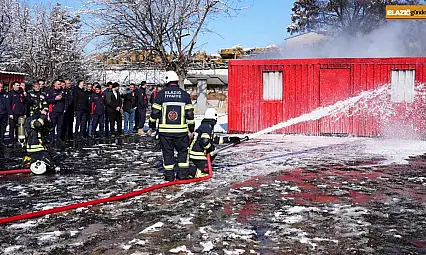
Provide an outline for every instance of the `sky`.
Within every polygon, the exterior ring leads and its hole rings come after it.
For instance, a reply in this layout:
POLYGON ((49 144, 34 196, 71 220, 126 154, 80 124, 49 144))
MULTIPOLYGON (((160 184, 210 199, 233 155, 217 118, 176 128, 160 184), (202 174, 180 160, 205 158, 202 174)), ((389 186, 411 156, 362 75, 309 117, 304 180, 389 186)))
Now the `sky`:
MULTIPOLYGON (((291 36, 286 32, 286 28, 290 21, 291 9, 294 1, 290 0, 245 0, 244 5, 250 7, 240 12, 236 17, 219 17, 209 21, 209 27, 216 33, 205 34, 201 34, 198 39, 199 50, 204 50, 209 54, 218 53, 219 49, 224 48, 229 48, 236 45, 240 45, 245 48, 254 47, 265 47, 271 44, 282 44, 285 38, 291 36)), ((78 0, 60 0, 56 1, 48 0, 38 0, 38 2, 54 4, 58 2, 65 6, 69 6, 75 8, 79 8, 78 0)))

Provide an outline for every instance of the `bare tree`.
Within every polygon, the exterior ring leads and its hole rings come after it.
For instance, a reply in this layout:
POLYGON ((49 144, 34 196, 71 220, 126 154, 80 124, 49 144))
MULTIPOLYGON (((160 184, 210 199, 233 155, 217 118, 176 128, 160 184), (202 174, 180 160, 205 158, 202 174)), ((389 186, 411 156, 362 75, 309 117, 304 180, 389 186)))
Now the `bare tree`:
POLYGON ((105 37, 106 45, 110 45, 110 50, 129 51, 139 50, 150 51, 153 57, 158 56, 164 68, 168 70, 175 70, 180 78, 180 86, 183 87, 183 81, 186 76, 190 58, 197 46, 197 39, 200 33, 211 32, 207 27, 208 20, 214 16, 221 15, 234 15, 237 11, 242 9, 239 5, 243 0, 120 0, 96 0, 88 2, 89 12, 94 19, 94 24, 97 28, 98 35, 105 37))
POLYGON ((370 32, 385 22, 385 13, 386 5, 393 4, 418 4, 419 0, 404 1, 406 0, 296 0, 292 9, 292 23, 287 27, 287 31, 292 34, 311 31, 317 31, 326 30, 330 33, 338 34, 343 33, 350 35, 361 33, 365 34, 370 32))

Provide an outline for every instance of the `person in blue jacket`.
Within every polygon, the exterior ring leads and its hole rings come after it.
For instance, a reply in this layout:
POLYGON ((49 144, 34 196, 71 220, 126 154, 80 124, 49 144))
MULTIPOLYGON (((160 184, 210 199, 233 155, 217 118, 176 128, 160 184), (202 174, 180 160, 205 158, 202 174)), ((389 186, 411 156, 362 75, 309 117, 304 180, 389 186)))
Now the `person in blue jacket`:
POLYGON ((89 102, 91 106, 91 114, 93 118, 93 122, 92 126, 91 135, 93 137, 95 137, 95 133, 98 125, 99 123, 99 132, 97 135, 98 137, 102 137, 105 135, 104 130, 105 122, 104 118, 105 118, 105 97, 102 93, 100 84, 95 87, 95 92, 91 94, 89 98, 89 102))

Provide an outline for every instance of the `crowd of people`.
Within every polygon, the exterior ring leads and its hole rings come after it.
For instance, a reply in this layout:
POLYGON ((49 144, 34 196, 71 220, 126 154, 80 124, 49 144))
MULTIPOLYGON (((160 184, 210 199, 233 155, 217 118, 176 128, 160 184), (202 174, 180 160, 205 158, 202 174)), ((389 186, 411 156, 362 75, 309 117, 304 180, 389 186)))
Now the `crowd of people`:
POLYGON ((141 135, 146 135, 144 128, 148 105, 153 104, 154 98, 161 89, 158 85, 150 94, 150 99, 147 93, 147 83, 143 80, 138 86, 132 82, 127 89, 120 91, 120 85, 116 82, 107 82, 103 88, 99 83, 86 83, 83 79, 79 81, 72 87, 70 79, 58 80, 53 81, 51 86, 47 86, 44 80, 40 79, 33 82, 31 90, 27 91, 23 82, 12 82, 10 92, 1 81, 0 84, 0 146, 13 147, 17 145, 20 134, 19 129, 27 118, 31 117, 35 111, 40 111, 45 102, 48 106, 48 117, 53 129, 48 133, 50 140, 61 142, 80 138, 95 137, 109 137, 122 136, 127 133, 137 133, 141 135), (7 126, 9 126, 9 140, 5 138, 7 126), (124 115, 124 127, 121 126, 124 115))
POLYGON ((18 82, 12 82, 12 89, 6 93, 4 88, 4 84, 0 83, 0 106, 1 144, 5 145, 5 130, 9 124, 9 141, 8 146, 13 147, 19 142, 25 145, 27 154, 24 158, 23 167, 29 167, 34 174, 42 174, 55 167, 47 147, 52 141, 59 142, 80 138, 109 136, 113 137, 122 136, 126 133, 137 133, 142 136, 147 134, 158 133, 158 138, 163 157, 164 177, 166 181, 182 180, 206 176, 208 172, 208 154, 214 150, 214 144, 231 143, 240 143, 240 137, 215 136, 214 131, 218 116, 214 108, 207 109, 204 118, 196 130, 195 123, 194 109, 190 95, 178 86, 179 76, 173 71, 167 71, 166 76, 166 87, 162 90, 159 86, 150 93, 150 99, 147 94, 147 84, 143 80, 138 87, 133 83, 124 91, 120 93, 120 85, 116 82, 107 82, 103 90, 99 83, 86 83, 82 80, 78 81, 75 86, 71 86, 70 80, 54 80, 50 88, 46 87, 44 80, 38 80, 34 82, 31 90, 25 91, 25 84, 18 82), (145 132, 144 126, 146 121, 147 107, 151 105, 148 127, 145 132), (122 127, 122 119, 124 115, 124 127, 122 127))

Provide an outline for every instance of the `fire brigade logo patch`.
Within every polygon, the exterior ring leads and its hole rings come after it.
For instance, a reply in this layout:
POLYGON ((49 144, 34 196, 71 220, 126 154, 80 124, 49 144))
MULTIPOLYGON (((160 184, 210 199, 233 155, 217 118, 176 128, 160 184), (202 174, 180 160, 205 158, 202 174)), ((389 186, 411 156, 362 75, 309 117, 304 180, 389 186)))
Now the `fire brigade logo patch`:
POLYGON ((168 119, 172 121, 173 121, 177 120, 178 116, 178 113, 175 111, 170 111, 167 116, 168 116, 168 119))

